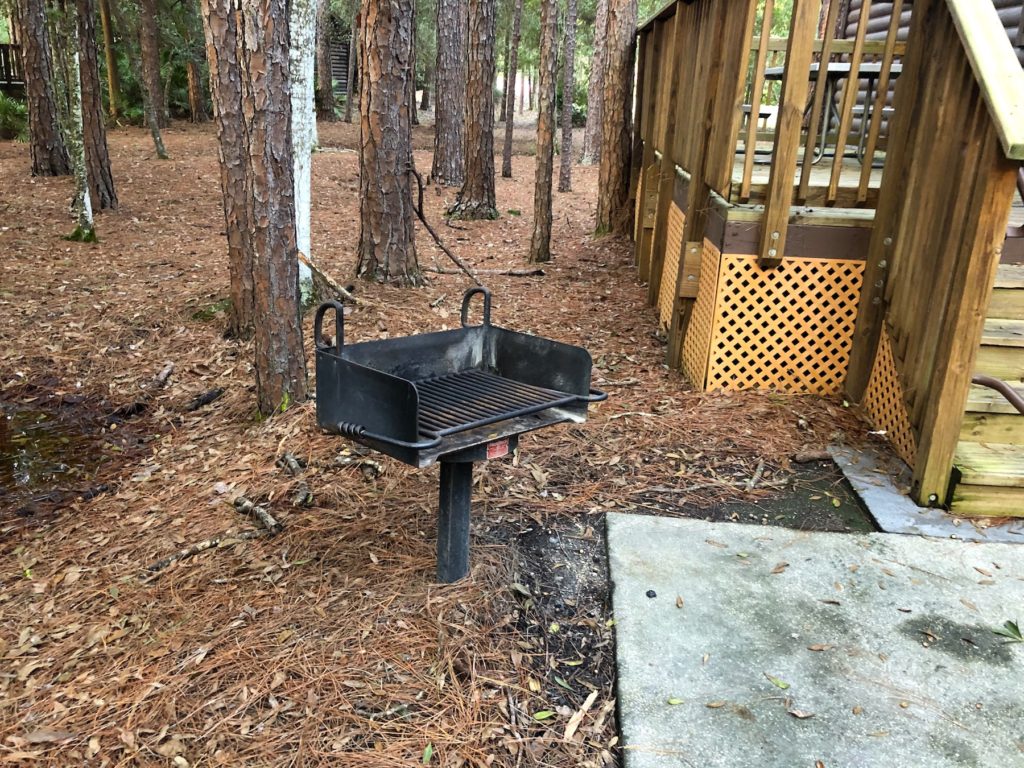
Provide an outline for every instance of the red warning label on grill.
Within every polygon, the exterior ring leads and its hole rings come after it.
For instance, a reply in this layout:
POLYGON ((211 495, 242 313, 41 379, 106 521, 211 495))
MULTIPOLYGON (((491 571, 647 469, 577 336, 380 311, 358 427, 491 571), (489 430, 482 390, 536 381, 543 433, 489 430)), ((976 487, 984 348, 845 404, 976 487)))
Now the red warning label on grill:
POLYGON ((486 454, 488 460, 494 459, 505 456, 509 453, 509 443, 508 438, 492 442, 487 445, 486 454))

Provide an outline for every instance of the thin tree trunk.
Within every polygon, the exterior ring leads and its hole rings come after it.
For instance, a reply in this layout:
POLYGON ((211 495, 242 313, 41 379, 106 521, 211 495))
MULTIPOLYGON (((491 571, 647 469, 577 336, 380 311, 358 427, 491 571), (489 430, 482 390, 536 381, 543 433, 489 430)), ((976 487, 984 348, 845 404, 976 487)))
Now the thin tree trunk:
POLYGON ((460 186, 465 179, 466 73, 466 31, 467 7, 466 0, 437 0, 437 47, 435 73, 436 80, 435 101, 435 139, 431 177, 442 186, 460 186))
POLYGON ((112 176, 104 122, 95 27, 96 5, 95 0, 77 0, 78 37, 80 42, 80 82, 84 153, 88 182, 92 201, 100 210, 117 208, 117 197, 112 176))
POLYGON ((114 48, 112 20, 109 6, 110 0, 99 0, 99 7, 102 31, 104 39, 105 59, 107 74, 108 98, 108 108, 110 117, 115 120, 119 115, 120 99, 120 81, 114 48))
POLYGON ((414 214, 410 183, 412 162, 410 113, 407 100, 412 76, 413 25, 412 0, 365 0, 361 17, 360 144, 360 230, 357 273, 366 279, 409 286, 422 284, 422 280, 416 258, 413 219, 414 214))
POLYGON ((529 260, 532 264, 551 260, 550 246, 552 223, 552 187, 557 67, 557 0, 543 0, 541 10, 539 80, 534 211, 534 226, 530 245, 529 260))
MULTIPOLYGON (((503 56, 503 83, 498 120, 500 122, 506 122, 508 118, 508 104, 510 57, 512 18, 506 20, 503 56)), ((511 13, 511 5, 515 0, 507 0, 506 6, 511 13)))
POLYGON ((190 110, 190 121, 194 123, 203 123, 209 120, 205 108, 199 71, 199 66, 194 56, 190 54, 190 58, 186 62, 186 68, 188 95, 190 110))
POLYGON ((28 108, 32 170, 33 176, 58 176, 71 174, 72 170, 69 155, 59 129, 59 118, 54 91, 54 76, 44 0, 19 0, 19 15, 22 27, 22 59, 28 108))
POLYGON ((536 99, 537 95, 536 90, 536 79, 533 71, 531 71, 529 75, 528 85, 529 99, 529 110, 533 112, 536 108, 536 99))
POLYGON ((631 214, 628 204, 629 174, 631 151, 630 143, 632 103, 633 67, 637 13, 637 0, 609 0, 606 25, 607 65, 604 81, 602 132, 602 149, 600 159, 596 230, 598 234, 624 234, 628 232, 631 214))
POLYGON ((357 21, 354 17, 350 24, 350 37, 347 64, 346 99, 346 103, 344 121, 351 124, 353 112, 352 105, 355 91, 354 87, 355 73, 356 75, 355 63, 359 54, 359 44, 356 32, 356 25, 357 21))
POLYGON ((574 63, 575 53, 577 4, 575 0, 567 0, 567 8, 566 12, 563 63, 563 100, 562 109, 560 170, 558 191, 563 192, 571 191, 571 177, 573 158, 573 127, 572 123, 575 83, 574 63))
POLYGON ((157 128, 167 128, 168 122, 163 91, 161 87, 160 68, 160 45, 157 21, 157 9, 156 0, 139 0, 139 36, 142 62, 143 88, 147 93, 150 106, 154 114, 157 128))
POLYGON ((211 94, 216 107, 214 111, 219 145, 220 174, 227 241, 231 307, 227 331, 229 336, 241 339, 251 338, 254 330, 253 313, 254 309, 253 258, 249 222, 250 216, 246 174, 248 147, 247 127, 243 114, 243 93, 239 75, 239 50, 241 34, 233 8, 233 0, 202 0, 201 5, 209 66, 211 94))
POLYGON ((582 150, 581 164, 590 165, 598 162, 601 148, 602 109, 603 85, 607 51, 604 31, 607 25, 607 0, 597 0, 595 25, 594 46, 589 76, 587 96, 587 116, 582 150))
POLYGON ((409 94, 408 103, 411 114, 411 124, 414 126, 420 124, 418 114, 416 92, 417 52, 416 29, 417 31, 416 14, 416 5, 413 1, 412 16, 412 27, 413 31, 412 42, 412 51, 410 55, 410 65, 409 94))
POLYGON ((420 110, 429 110, 431 107, 431 101, 430 96, 434 75, 432 67, 427 63, 424 74, 423 91, 419 107, 420 110))
MULTIPOLYGON (((521 20, 523 4, 523 0, 514 0, 513 16, 511 25, 512 33, 509 50, 510 63, 507 73, 506 100, 506 113, 507 117, 505 127, 502 166, 502 177, 507 178, 512 178, 512 154, 515 113, 516 84, 518 67, 518 52, 521 35, 521 20)), ((520 112, 522 112, 522 91, 520 87, 520 112)))
POLYGON ((498 215, 496 207, 493 134, 494 123, 493 90, 495 71, 494 45, 495 29, 494 0, 469 0, 468 59, 468 71, 466 92, 465 177, 455 203, 450 210, 451 215, 465 219, 495 219, 498 215))
POLYGON ((331 57, 331 34, 332 27, 330 11, 330 0, 319 0, 317 23, 316 62, 316 75, 317 79, 315 99, 317 120, 332 122, 336 120, 331 57))
MULTIPOLYGON (((314 77, 316 22, 318 6, 317 0, 274 0, 290 6, 289 29, 290 34, 289 65, 291 96, 291 133, 294 180, 294 211, 295 241, 298 253, 311 257, 311 223, 312 153, 316 143, 316 117, 314 95, 315 88, 314 77)), ((303 303, 312 303, 313 297, 312 269, 300 260, 298 264, 299 286, 303 303)))
POLYGON ((519 114, 523 115, 525 111, 526 97, 526 73, 524 72, 518 77, 519 95, 518 104, 519 102, 519 114))

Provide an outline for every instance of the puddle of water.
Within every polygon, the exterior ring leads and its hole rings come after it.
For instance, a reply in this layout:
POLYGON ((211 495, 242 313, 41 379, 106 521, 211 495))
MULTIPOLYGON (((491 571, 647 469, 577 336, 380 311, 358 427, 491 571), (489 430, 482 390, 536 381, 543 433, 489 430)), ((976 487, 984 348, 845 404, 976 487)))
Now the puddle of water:
POLYGON ((99 464, 101 458, 91 426, 75 419, 65 418, 57 411, 37 410, 10 405, 0 404, 0 496, 26 497, 41 491, 50 491, 81 483, 89 478, 99 464))

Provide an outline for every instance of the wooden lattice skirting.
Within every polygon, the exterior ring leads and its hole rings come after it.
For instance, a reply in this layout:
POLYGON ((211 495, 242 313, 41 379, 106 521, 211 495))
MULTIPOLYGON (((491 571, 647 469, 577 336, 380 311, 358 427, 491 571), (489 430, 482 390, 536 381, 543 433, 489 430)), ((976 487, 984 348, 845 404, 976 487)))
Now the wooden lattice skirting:
POLYGON ((685 215, 679 206, 674 202, 670 206, 667 227, 666 248, 663 269, 659 289, 659 299, 658 303, 660 323, 662 330, 667 331, 670 325, 676 291, 680 257, 682 251, 685 220, 685 215))
POLYGON ((877 430, 884 431, 887 439, 901 459, 913 468, 915 463, 917 446, 907 409, 903 389, 887 332, 882 330, 870 378, 862 402, 862 409, 877 430))

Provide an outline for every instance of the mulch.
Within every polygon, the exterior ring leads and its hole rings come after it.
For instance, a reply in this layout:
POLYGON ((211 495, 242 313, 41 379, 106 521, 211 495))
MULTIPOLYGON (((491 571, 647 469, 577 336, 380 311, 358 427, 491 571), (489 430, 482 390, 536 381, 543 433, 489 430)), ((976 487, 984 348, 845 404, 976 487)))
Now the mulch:
MULTIPOLYGON (((839 432, 855 439, 865 430, 837 400, 758 393, 698 394, 663 364, 665 351, 635 275, 629 242, 592 238, 598 169, 575 167, 574 192, 555 195, 553 261, 539 277, 488 276, 495 324, 586 346, 595 358, 594 383, 612 394, 582 426, 562 426, 522 438, 517 456, 477 467, 474 491, 474 541, 471 576, 452 586, 433 582, 437 468, 417 471, 317 431, 311 402, 264 421, 255 414, 251 345, 223 338, 227 272, 215 137, 210 127, 176 126, 164 134, 171 160, 157 161, 145 131, 119 128, 109 136, 121 210, 98 216, 99 245, 70 243, 69 180, 30 178, 26 145, 0 142, 0 317, 0 401, 14 401, 45 380, 48 398, 77 396, 111 411, 140 402, 127 418, 97 428, 108 444, 111 431, 131 429, 133 448, 104 463, 88 484, 105 492, 80 493, 25 518, 0 510, 0 762, 42 765, 604 766, 617 763, 613 680, 577 674, 589 651, 550 638, 578 624, 610 644, 612 619, 607 605, 562 605, 559 626, 538 627, 509 531, 565 520, 588 532, 612 509, 670 513, 674 503, 710 504, 731 498, 767 498, 788 475, 791 454, 821 448, 839 432), (240 495, 266 508, 284 529, 271 537, 231 503, 240 495), (210 538, 219 543, 154 573, 147 565, 210 538), (285 452, 306 464, 297 476, 277 466, 285 452), (215 388, 224 394, 192 411, 188 404, 215 388), (313 493, 310 505, 293 504, 300 482, 313 493), (156 380, 170 363, 174 369, 163 385, 156 380), (760 465, 760 483, 745 488, 760 465)), ((358 171, 354 126, 320 126, 324 152, 314 155, 313 254, 324 270, 363 299, 346 319, 349 341, 385 338, 456 326, 465 276, 428 273, 429 285, 408 291, 353 279, 358 231, 358 171)), ((519 155, 512 180, 498 179, 499 220, 444 224, 441 213, 455 190, 428 188, 427 214, 449 246, 478 270, 522 268, 532 226, 533 159, 519 155)), ((446 258, 421 231, 416 242, 421 266, 449 269, 446 258)), ((420 127, 415 162, 427 169, 431 160, 420 127)), ((311 363, 311 314, 303 326, 311 363)))

